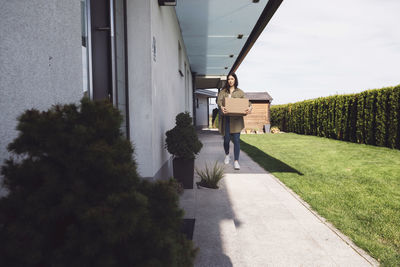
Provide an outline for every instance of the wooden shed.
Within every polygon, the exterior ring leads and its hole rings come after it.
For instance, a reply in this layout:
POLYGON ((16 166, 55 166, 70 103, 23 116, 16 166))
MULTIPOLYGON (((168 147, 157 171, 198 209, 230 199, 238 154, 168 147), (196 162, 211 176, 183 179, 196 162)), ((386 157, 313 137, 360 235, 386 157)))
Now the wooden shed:
POLYGON ((252 113, 244 117, 245 129, 253 131, 257 129, 259 131, 264 131, 264 125, 266 125, 267 131, 269 133, 270 121, 270 106, 273 99, 267 92, 249 92, 245 93, 245 97, 249 99, 252 104, 253 110, 252 108, 252 113))

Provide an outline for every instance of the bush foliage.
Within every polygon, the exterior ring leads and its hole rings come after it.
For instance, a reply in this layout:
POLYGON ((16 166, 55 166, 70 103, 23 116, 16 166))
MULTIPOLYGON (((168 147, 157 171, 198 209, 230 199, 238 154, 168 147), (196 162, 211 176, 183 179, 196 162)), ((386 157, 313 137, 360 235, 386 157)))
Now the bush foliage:
POLYGON ((4 179, 3 184, 10 193, 0 200, 0 257, 2 266, 191 266, 196 252, 191 243, 180 231, 183 212, 178 208, 178 197, 172 181, 151 183, 138 177, 131 143, 124 138, 120 130, 122 119, 119 111, 106 102, 93 102, 83 98, 80 105, 57 105, 47 111, 29 110, 20 116, 18 127, 19 135, 7 148, 15 155, 8 160, 2 168, 4 179))
POLYGON ((199 153, 202 147, 202 144, 198 137, 195 129, 192 123, 192 118, 188 112, 181 112, 176 117, 176 126, 172 129, 166 132, 166 147, 169 153, 179 158, 192 159, 199 153))
POLYGON ((273 126, 277 126, 283 131, 309 135, 313 135, 347 141, 400 149, 400 84, 399 86, 365 91, 357 94, 345 95, 338 95, 308 100, 291 104, 271 106, 271 122, 273 126))

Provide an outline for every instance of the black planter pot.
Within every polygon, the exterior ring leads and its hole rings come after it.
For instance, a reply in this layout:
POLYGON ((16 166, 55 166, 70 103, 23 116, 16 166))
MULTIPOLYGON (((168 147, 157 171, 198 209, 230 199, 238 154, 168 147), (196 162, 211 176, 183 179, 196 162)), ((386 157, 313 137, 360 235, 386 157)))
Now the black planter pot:
POLYGON ((174 158, 173 161, 173 175, 176 180, 182 184, 184 189, 193 189, 194 168, 194 159, 174 158))

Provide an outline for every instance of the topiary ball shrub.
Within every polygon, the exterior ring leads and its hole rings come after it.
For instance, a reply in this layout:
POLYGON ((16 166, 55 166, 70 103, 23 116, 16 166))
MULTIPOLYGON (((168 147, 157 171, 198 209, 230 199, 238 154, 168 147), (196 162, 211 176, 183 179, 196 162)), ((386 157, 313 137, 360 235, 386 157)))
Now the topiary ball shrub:
POLYGON ((175 118, 177 127, 183 127, 181 128, 191 127, 192 125, 192 119, 189 113, 190 112, 182 112, 178 114, 177 113, 176 120, 175 118))
POLYGON ((29 110, 20 116, 17 128, 19 135, 7 148, 14 156, 7 160, 2 168, 3 184, 8 190, 8 195, 0 199, 0 260, 2 266, 189 266, 193 264, 196 251, 191 243, 180 231, 183 213, 178 207, 178 196, 173 181, 151 183, 139 178, 133 156, 133 149, 129 141, 124 138, 120 130, 122 116, 109 102, 93 102, 83 98, 80 105, 57 105, 47 111, 29 110))
POLYGON ((166 132, 166 147, 169 153, 173 155, 178 158, 190 159, 194 159, 195 155, 199 153, 202 147, 202 144, 198 137, 195 129, 192 123, 192 118, 188 112, 181 112, 176 117, 176 126, 170 130, 166 132))

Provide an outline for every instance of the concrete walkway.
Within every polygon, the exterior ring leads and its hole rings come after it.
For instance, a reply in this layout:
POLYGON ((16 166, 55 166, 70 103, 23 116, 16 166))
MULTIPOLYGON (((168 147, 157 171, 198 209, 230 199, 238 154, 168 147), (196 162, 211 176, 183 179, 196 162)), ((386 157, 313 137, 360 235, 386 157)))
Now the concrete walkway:
MULTIPOLYGON (((194 244, 200 249, 196 259, 195 266, 366 266, 378 266, 377 262, 367 254, 356 246, 345 236, 310 209, 308 205, 276 178, 264 170, 241 150, 240 159, 241 171, 234 171, 231 163, 225 166, 226 176, 221 182, 219 190, 200 188, 185 191, 180 200, 181 207, 185 210, 185 218, 195 218, 195 227, 193 237, 194 244)), ((223 165, 224 156, 222 144, 222 137, 215 132, 203 131, 199 135, 204 147, 195 162, 196 168, 203 168, 206 162, 212 164, 217 160, 223 165)), ((200 181, 196 176, 194 181, 200 181)))

